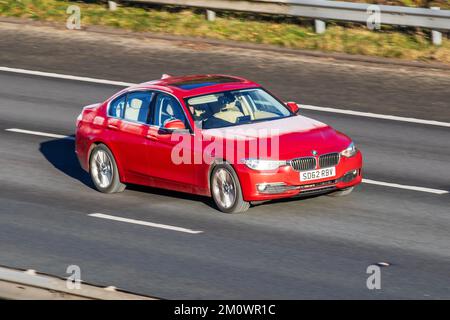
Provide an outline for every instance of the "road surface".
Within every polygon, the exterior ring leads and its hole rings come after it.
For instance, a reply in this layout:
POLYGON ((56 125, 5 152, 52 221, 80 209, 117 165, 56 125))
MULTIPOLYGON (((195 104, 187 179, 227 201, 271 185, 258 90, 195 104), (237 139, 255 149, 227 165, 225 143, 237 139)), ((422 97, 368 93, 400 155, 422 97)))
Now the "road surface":
MULTIPOLYGON (((12 128, 62 135, 73 135, 75 120, 82 106, 102 100, 119 90, 118 86, 52 78, 0 71, 0 264, 64 276, 68 265, 81 266, 83 280, 100 285, 113 285, 133 292, 171 299, 286 299, 319 298, 369 299, 404 298, 433 299, 450 298, 450 133, 448 127, 307 110, 301 110, 302 114, 324 121, 351 136, 363 152, 365 161, 364 178, 389 185, 363 184, 345 198, 317 197, 301 200, 279 201, 253 207, 244 215, 225 215, 214 209, 211 201, 206 198, 150 188, 131 186, 122 194, 104 195, 94 190, 87 174, 81 170, 75 157, 73 140, 6 131, 12 128), (367 290, 367 266, 386 261, 390 266, 381 268, 381 290, 367 290), (95 213, 202 232, 193 233, 94 217, 95 213), (436 194, 420 188, 442 191, 436 194), (419 187, 410 191, 403 186, 419 187)), ((256 59, 249 54, 236 49, 221 54, 216 47, 202 51, 197 48, 147 43, 134 51, 126 46, 128 39, 107 48, 86 35, 75 44, 66 39, 48 36, 49 31, 26 33, 5 26, 0 41, 0 66, 4 66, 124 81, 137 82, 158 77, 163 72, 179 74, 210 72, 232 73, 258 80, 283 98, 307 104, 450 122, 450 77, 437 71, 399 70, 363 65, 340 66, 337 62, 305 60, 293 57, 277 57, 264 52, 256 59)))

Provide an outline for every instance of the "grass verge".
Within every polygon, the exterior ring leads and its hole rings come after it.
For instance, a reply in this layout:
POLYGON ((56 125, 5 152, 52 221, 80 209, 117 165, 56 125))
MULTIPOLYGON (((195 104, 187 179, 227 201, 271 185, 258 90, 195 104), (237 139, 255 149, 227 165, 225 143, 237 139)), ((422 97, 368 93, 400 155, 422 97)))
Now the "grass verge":
POLYGON ((375 32, 359 26, 344 27, 336 24, 329 24, 326 33, 320 35, 316 34, 310 24, 301 23, 298 19, 270 18, 265 21, 254 19, 250 15, 230 14, 221 14, 214 23, 206 21, 204 16, 201 12, 188 10, 162 10, 137 7, 120 7, 115 11, 109 11, 104 4, 79 2, 63 0, 0 0, 0 16, 10 16, 65 23, 68 17, 66 10, 69 5, 77 4, 81 9, 82 26, 91 25, 101 25, 127 29, 135 31, 146 31, 184 36, 194 36, 276 45, 291 48, 366 55, 424 61, 435 61, 450 64, 450 40, 444 36, 443 45, 439 47, 433 46, 430 41, 428 32, 418 31, 399 32, 392 28, 387 27, 375 32))

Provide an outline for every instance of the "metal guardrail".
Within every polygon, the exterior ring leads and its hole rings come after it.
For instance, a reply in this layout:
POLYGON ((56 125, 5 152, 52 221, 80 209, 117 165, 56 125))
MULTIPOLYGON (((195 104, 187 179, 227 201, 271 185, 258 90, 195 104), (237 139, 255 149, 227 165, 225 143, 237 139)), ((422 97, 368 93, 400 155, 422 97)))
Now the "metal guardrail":
MULTIPOLYGON (((271 14, 302 17, 315 19, 332 20, 366 23, 368 18, 371 13, 371 4, 318 0, 127 0, 130 2, 134 2, 182 6, 202 8, 212 10, 225 10, 267 14, 271 14)), ((381 24, 420 27, 446 31, 450 30, 450 10, 437 10, 422 8, 416 8, 396 6, 379 5, 381 24)))
POLYGON ((113 287, 104 288, 96 286, 90 284, 82 283, 79 289, 69 289, 66 284, 66 280, 56 277, 37 273, 33 270, 23 270, 8 268, 0 266, 0 300, 4 299, 11 300, 69 300, 156 300, 156 298, 138 295, 122 291, 113 287))

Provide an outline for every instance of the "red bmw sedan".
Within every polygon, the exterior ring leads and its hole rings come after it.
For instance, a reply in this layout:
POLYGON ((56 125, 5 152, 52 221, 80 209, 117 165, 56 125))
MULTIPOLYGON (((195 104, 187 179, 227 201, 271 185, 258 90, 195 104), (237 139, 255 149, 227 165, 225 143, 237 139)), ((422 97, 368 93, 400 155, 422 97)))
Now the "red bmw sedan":
POLYGON ((104 102, 84 107, 77 120, 76 139, 76 152, 82 168, 90 173, 94 185, 100 192, 113 193, 124 191, 126 184, 138 184, 190 193, 212 197, 219 210, 228 213, 245 212, 251 204, 269 200, 320 193, 340 196, 349 194, 362 179, 362 155, 350 138, 325 124, 301 115, 296 103, 284 103, 258 84, 242 78, 222 75, 201 75, 178 77, 165 75, 159 80, 147 82, 124 89, 104 102))

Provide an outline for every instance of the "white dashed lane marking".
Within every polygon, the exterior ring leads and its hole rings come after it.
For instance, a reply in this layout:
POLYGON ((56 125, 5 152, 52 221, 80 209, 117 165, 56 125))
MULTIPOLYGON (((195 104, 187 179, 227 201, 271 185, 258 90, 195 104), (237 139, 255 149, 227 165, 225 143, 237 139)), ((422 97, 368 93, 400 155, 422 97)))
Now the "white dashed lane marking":
POLYGON ((363 179, 363 183, 376 185, 402 189, 416 191, 424 192, 442 195, 443 194, 447 194, 450 192, 449 191, 437 189, 422 187, 414 186, 404 185, 393 183, 384 182, 372 180, 370 179, 363 179))
POLYGON ((5 129, 5 131, 19 133, 33 135, 46 137, 63 139, 74 140, 74 137, 65 135, 56 134, 43 132, 38 131, 34 131, 19 129, 15 128, 11 128, 9 129, 5 129))
POLYGON ((192 234, 199 234, 204 232, 202 231, 198 231, 180 227, 162 224, 149 222, 145 221, 126 218, 110 215, 99 213, 93 213, 88 215, 88 216, 98 218, 110 220, 127 223, 145 226, 150 227, 163 229, 180 232, 192 234))

